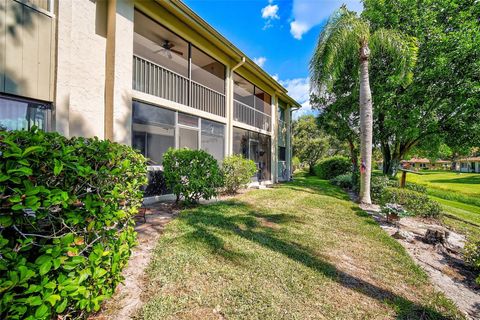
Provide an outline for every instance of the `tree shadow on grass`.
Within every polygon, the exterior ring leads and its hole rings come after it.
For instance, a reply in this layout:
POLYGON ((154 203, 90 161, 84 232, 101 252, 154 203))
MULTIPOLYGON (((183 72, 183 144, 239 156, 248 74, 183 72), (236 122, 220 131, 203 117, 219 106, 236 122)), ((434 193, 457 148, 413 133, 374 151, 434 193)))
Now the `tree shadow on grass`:
POLYGON ((275 187, 280 189, 285 188, 291 190, 303 192, 307 192, 312 194, 329 196, 337 199, 350 201, 348 194, 340 188, 333 185, 327 180, 322 180, 315 177, 300 177, 291 182, 287 182, 280 184, 275 187))
POLYGON ((430 180, 429 183, 435 183, 448 184, 452 183, 457 184, 476 184, 480 185, 480 173, 479 175, 473 176, 461 177, 450 179, 440 179, 430 180))
MULTIPOLYGON (((208 246, 214 253, 218 253, 227 258, 232 257, 236 260, 242 255, 237 252, 229 253, 229 249, 224 247, 224 242, 218 235, 226 233, 237 236, 257 244, 269 250, 279 253, 292 260, 298 262, 311 269, 335 281, 344 287, 355 291, 394 307, 397 312, 397 319, 449 319, 428 306, 420 305, 388 290, 377 286, 338 269, 332 264, 319 258, 307 248, 299 244, 282 239, 282 230, 275 230, 260 224, 258 218, 263 214, 248 204, 236 201, 228 201, 200 207, 196 209, 183 212, 178 218, 195 229, 189 234, 185 236, 190 240, 199 241, 208 246)), ((284 216, 276 222, 285 224, 295 222, 294 216, 290 217, 284 216)), ((263 218, 269 218, 267 213, 263 218)))

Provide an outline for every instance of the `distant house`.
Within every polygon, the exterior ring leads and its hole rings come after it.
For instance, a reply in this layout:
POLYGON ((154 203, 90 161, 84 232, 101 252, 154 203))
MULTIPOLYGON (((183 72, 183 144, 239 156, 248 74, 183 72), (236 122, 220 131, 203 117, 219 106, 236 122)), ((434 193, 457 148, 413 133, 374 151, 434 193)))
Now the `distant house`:
POLYGON ((408 168, 414 170, 421 170, 419 169, 428 170, 448 170, 451 168, 452 162, 447 160, 437 160, 433 162, 426 158, 413 158, 409 160, 403 160, 401 161, 402 167, 408 168))
POLYGON ((455 170, 461 172, 480 173, 480 157, 468 157, 470 158, 465 158, 457 160, 455 163, 455 170))

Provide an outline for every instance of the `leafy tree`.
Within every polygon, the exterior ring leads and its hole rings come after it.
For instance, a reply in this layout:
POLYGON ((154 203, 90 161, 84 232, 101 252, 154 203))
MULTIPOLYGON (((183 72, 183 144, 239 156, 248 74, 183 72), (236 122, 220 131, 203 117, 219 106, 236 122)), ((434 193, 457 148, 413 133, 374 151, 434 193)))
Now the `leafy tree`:
MULTIPOLYGON (((324 91, 318 94, 311 94, 310 100, 313 106, 321 112, 318 118, 318 122, 321 128, 328 134, 335 137, 340 141, 346 143, 350 158, 352 163, 354 184, 356 185, 359 174, 358 164, 359 152, 359 136, 360 132, 359 125, 359 110, 357 104, 359 97, 357 77, 354 73, 343 73, 333 82, 332 87, 328 92, 324 91)), ((346 61, 347 69, 354 67, 354 61, 346 61)))
POLYGON ((382 30, 386 28, 394 28, 418 39, 419 45, 419 53, 412 85, 406 88, 391 80, 389 58, 383 54, 373 59, 371 67, 375 122, 374 133, 375 141, 381 146, 384 162, 384 174, 395 174, 401 159, 415 148, 420 149, 424 148, 431 151, 445 143, 456 153, 461 153, 473 146, 480 146, 480 47, 480 7, 477 0, 401 0, 395 1, 365 0, 362 16, 370 21, 372 30, 382 30))
POLYGON ((371 34, 368 22, 342 6, 340 10, 332 15, 321 34, 310 65, 311 73, 311 81, 315 92, 330 91, 334 82, 345 73, 350 73, 358 77, 360 110, 360 146, 362 171, 361 169, 360 203, 371 204, 370 189, 373 125, 372 97, 370 88, 369 71, 369 63, 372 55, 387 55, 390 59, 391 81, 405 85, 411 81, 412 76, 411 71, 415 63, 417 48, 414 39, 406 37, 396 30, 380 28, 371 34))
POLYGON ((329 137, 319 128, 313 115, 305 115, 293 122, 292 128, 293 130, 293 154, 299 158, 301 162, 309 164, 309 172, 312 176, 314 173, 313 169, 316 162, 328 153, 330 145, 329 137))

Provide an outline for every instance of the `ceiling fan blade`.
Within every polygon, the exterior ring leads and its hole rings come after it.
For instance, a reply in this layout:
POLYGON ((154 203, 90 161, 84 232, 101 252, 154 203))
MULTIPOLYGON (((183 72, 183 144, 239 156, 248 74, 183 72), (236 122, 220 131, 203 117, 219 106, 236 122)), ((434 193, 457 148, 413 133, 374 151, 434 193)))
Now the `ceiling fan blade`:
POLYGON ((183 52, 177 50, 171 49, 169 50, 179 55, 182 55, 183 57, 183 52))

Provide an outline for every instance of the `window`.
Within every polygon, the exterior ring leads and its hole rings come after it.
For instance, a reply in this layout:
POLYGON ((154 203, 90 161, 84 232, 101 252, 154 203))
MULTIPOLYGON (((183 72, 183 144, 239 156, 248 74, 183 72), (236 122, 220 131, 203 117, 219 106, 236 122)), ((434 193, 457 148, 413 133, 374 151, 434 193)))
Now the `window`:
POLYGON ((249 139, 248 132, 249 131, 235 127, 233 129, 233 153, 241 155, 245 158, 249 159, 248 145, 249 139))
POLYGON ((224 157, 225 133, 225 125, 220 123, 204 119, 191 115, 136 101, 133 101, 133 121, 132 146, 148 158, 155 164, 161 165, 163 158, 163 154, 170 148, 188 148, 194 150, 202 149, 209 153, 218 161, 222 161, 224 157), (178 133, 178 139, 175 137, 178 133))
POLYGON ((169 30, 159 24, 142 13, 136 10, 134 16, 134 54, 142 57, 179 74, 188 78, 188 42, 184 40, 169 30))
POLYGON ((133 148, 137 149, 145 156, 151 160, 155 164, 161 164, 163 159, 163 154, 171 147, 175 147, 175 112, 173 111, 135 101, 133 103, 133 127, 132 144, 133 148))
POLYGON ((51 113, 49 104, 42 103, 29 100, 20 99, 4 96, 0 96, 0 128, 10 130, 28 130, 34 125, 45 131, 49 130, 50 119, 51 113))
POLYGON ((252 84, 242 77, 235 73, 234 73, 233 77, 234 83, 234 99, 252 107, 254 106, 254 85, 252 84))
POLYGON ((279 147, 279 161, 286 161, 286 147, 279 147))
POLYGON ((223 94, 225 93, 225 66, 219 62, 195 47, 193 45, 191 48, 191 79, 196 82, 223 94))
POLYGON ((241 154, 246 158, 254 161, 259 169, 260 171, 259 177, 263 180, 270 180, 271 164, 271 140, 270 136, 234 127, 233 130, 233 152, 236 154, 241 154))
POLYGON ((182 113, 179 113, 178 116, 178 122, 179 124, 188 126, 198 128, 198 117, 182 113))
POLYGON ((198 150, 198 130, 194 130, 186 128, 180 127, 179 130, 179 148, 186 148, 194 150, 198 150))
POLYGON ((269 115, 271 114, 271 99, 270 95, 269 95, 257 87, 255 87, 255 109, 269 115))
POLYGON ((224 157, 224 133, 225 125, 211 121, 202 118, 201 125, 201 149, 207 152, 213 156, 217 161, 221 162, 224 157))

